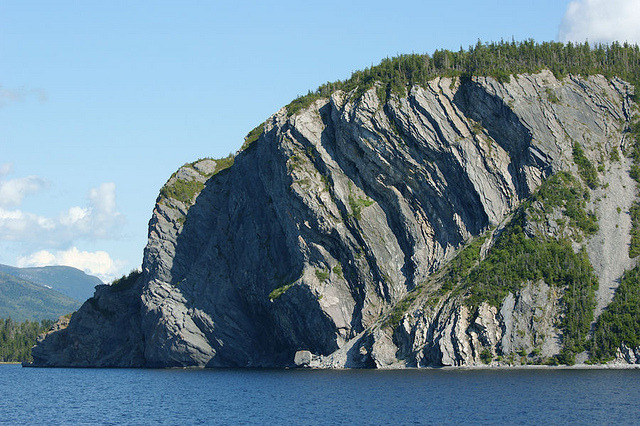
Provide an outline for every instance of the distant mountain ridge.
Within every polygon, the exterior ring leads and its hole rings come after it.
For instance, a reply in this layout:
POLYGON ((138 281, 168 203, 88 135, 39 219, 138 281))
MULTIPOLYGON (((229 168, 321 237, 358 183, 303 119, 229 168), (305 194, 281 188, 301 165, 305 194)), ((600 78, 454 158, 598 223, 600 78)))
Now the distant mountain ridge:
POLYGON ((103 284, 99 278, 89 275, 78 269, 67 266, 56 266, 34 267, 21 268, 0 264, 0 272, 39 285, 50 288, 68 297, 77 301, 82 302, 93 296, 95 286, 103 284))
POLYGON ((27 320, 34 320, 39 321, 45 319, 55 319, 62 315, 68 314, 78 309, 81 303, 52 289, 43 286, 2 272, 0 272, 0 318, 11 318, 15 321, 19 322, 27 320))

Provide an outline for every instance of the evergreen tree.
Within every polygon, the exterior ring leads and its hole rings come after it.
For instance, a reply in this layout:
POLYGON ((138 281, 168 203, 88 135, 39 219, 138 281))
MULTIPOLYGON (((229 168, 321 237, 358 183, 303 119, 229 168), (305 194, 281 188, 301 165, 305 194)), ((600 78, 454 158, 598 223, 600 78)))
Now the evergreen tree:
POLYGON ((0 362, 28 362, 32 360, 31 355, 31 349, 36 342, 38 336, 50 329, 54 322, 51 320, 44 320, 40 322, 27 320, 21 323, 17 323, 10 318, 5 319, 0 319, 0 362))

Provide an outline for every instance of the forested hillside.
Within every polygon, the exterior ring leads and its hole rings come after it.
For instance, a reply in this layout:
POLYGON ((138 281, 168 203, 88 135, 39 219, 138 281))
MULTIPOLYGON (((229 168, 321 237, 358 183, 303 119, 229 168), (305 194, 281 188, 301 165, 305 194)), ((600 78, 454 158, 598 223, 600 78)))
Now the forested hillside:
POLYGON ((59 265, 57 266, 33 267, 19 268, 0 264, 0 273, 11 275, 20 279, 52 289, 79 302, 83 302, 92 296, 96 285, 103 284, 101 280, 94 276, 88 275, 82 271, 72 267, 59 265))
POLYGON ((0 362, 20 362, 31 361, 31 348, 35 343, 38 336, 50 329, 54 322, 53 320, 32 321, 16 322, 11 319, 0 319, 0 362))
POLYGON ((45 319, 54 319, 74 311, 80 306, 79 302, 51 289, 17 277, 0 272, 0 318, 11 318, 16 321, 32 320, 39 321, 45 319))

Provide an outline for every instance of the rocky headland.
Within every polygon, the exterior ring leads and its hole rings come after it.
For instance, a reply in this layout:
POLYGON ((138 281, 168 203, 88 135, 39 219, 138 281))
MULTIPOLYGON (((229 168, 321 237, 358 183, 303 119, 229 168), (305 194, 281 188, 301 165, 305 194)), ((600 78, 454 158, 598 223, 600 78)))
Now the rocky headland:
POLYGON ((75 313, 67 326, 51 332, 32 350, 35 366, 160 367, 262 367, 375 368, 594 363, 640 364, 640 349, 611 338, 608 327, 616 319, 618 286, 634 286, 633 214, 637 193, 634 177, 634 86, 618 76, 558 74, 544 69, 510 76, 439 76, 393 91, 380 82, 339 90, 282 108, 247 136, 244 147, 233 157, 219 160, 205 159, 181 167, 162 188, 151 218, 142 271, 96 289, 95 295, 75 313))

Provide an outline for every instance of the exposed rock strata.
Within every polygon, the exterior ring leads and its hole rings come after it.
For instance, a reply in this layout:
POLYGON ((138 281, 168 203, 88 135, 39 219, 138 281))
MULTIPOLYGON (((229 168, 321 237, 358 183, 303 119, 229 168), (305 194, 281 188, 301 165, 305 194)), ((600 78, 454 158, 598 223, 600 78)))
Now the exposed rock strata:
MULTIPOLYGON (((289 117, 285 107, 267 120, 261 137, 236 156, 234 166, 215 174, 217 163, 207 160, 183 167, 171 179, 202 182, 202 190, 187 201, 160 196, 149 225, 149 240, 144 256, 142 277, 134 287, 120 293, 103 286, 74 316, 68 329, 50 335, 33 351, 36 365, 129 366, 291 366, 296 351, 307 350, 325 367, 377 367, 479 365, 484 348, 493 355, 531 351, 539 346, 546 357, 559 353, 562 338, 555 325, 559 314, 558 295, 544 282, 529 283, 503 301, 499 308, 484 304, 474 313, 456 298, 444 299, 433 305, 421 300, 410 309, 395 330, 385 326, 384 315, 410 291, 431 278, 467 240, 501 223, 548 175, 561 170, 576 171, 571 152, 576 141, 595 164, 625 143, 622 133, 631 117, 630 85, 618 79, 568 77, 561 81, 546 71, 537 74, 514 76, 508 84, 484 77, 465 82, 439 77, 424 87, 413 86, 404 98, 393 95, 382 104, 375 87, 356 100, 351 93, 338 92, 289 117)), ((605 226, 587 247, 597 273, 609 289, 630 259, 619 264, 602 252, 626 252, 628 219, 617 234, 605 226)), ((632 196, 624 164, 608 166, 604 181, 623 194, 620 207, 627 209, 632 196)), ((604 202, 595 205, 597 214, 609 221, 612 213, 604 202)), ((611 296, 603 291, 598 300, 602 310, 611 296)))

